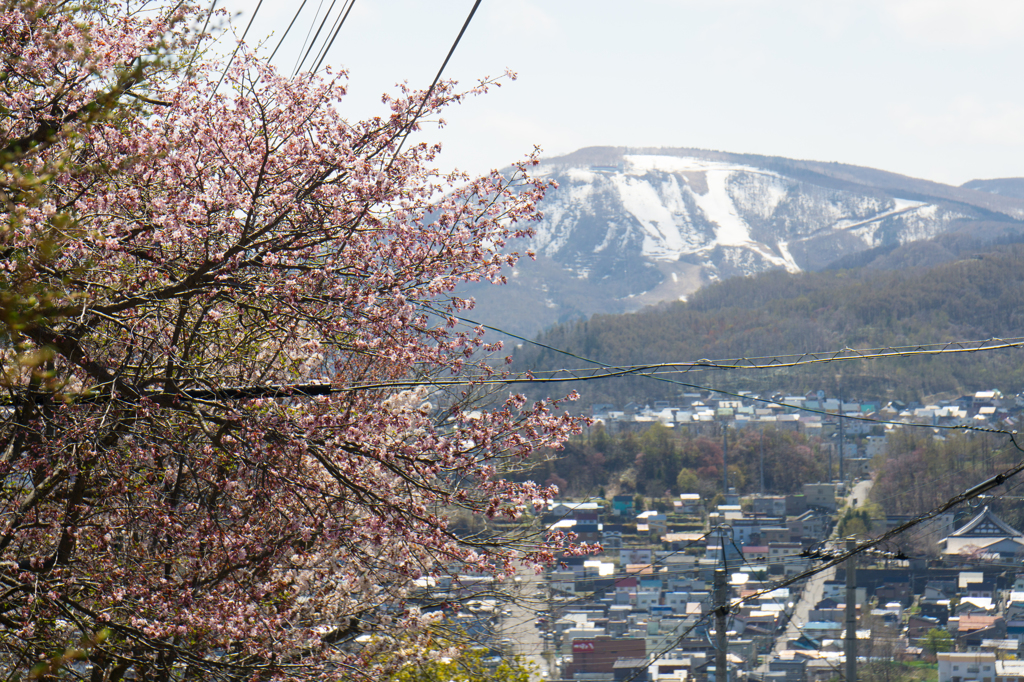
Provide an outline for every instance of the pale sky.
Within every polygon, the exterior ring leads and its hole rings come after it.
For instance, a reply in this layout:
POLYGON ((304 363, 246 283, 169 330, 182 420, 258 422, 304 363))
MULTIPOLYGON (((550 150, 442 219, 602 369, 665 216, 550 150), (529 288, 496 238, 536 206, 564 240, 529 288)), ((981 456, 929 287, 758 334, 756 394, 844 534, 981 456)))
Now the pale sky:
MULTIPOLYGON (((446 117, 447 127, 423 137, 444 142, 443 164, 478 173, 516 161, 538 145, 550 156, 593 145, 687 147, 851 163, 957 185, 973 178, 1024 177, 1024 38, 1024 3, 1019 0, 633 0, 484 0, 444 75, 466 84, 511 68, 520 79, 485 96, 464 103, 446 117)), ((326 63, 349 70, 351 116, 356 119, 382 112, 378 95, 400 81, 427 88, 472 7, 472 0, 357 0, 327 58, 326 63)), ((278 32, 269 42, 272 48, 302 0, 265 0, 246 42, 278 32)), ((332 0, 309 0, 274 63, 290 73, 319 4, 322 16, 332 0)), ((258 0, 225 0, 240 35, 258 0)))

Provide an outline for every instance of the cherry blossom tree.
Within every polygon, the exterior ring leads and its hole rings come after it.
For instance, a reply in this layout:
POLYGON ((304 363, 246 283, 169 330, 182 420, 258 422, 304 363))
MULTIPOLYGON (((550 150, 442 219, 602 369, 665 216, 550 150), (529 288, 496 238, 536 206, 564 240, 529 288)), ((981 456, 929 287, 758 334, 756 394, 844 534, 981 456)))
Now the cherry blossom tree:
POLYGON ((220 68, 203 60, 202 9, 185 3, 1 1, 2 75, 0 79, 0 380, 8 398, 0 430, 0 667, 13 675, 84 675, 96 680, 172 679, 372 678, 418 654, 415 643, 437 614, 414 605, 417 584, 446 584, 462 573, 505 580, 519 563, 545 565, 561 551, 582 551, 563 536, 456 532, 448 522, 454 512, 514 520, 553 491, 501 478, 539 448, 554 448, 578 427, 554 402, 530 405, 508 390, 486 410, 472 403, 499 374, 480 362, 483 329, 464 330, 455 316, 472 305, 452 293, 465 280, 501 280, 500 269, 517 258, 502 251, 508 238, 528 234, 544 185, 527 176, 527 165, 474 180, 431 170, 438 147, 403 140, 446 107, 495 84, 490 79, 466 93, 445 82, 428 93, 402 89, 383 100, 388 115, 360 122, 345 117, 345 73, 284 77, 256 56, 240 51, 219 88, 220 68))

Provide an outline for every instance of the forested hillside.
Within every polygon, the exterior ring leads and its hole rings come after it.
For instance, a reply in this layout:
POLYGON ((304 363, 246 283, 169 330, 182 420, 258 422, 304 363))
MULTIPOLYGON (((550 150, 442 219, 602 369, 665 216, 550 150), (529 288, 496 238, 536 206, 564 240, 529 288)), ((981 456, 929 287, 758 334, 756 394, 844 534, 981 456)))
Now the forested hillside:
MULTIPOLYGON (((779 271, 728 280, 702 289, 689 300, 624 315, 597 315, 588 320, 558 326, 538 337, 543 344, 610 365, 625 365, 766 356, 852 348, 866 348, 1024 336, 1024 245, 1008 245, 932 267, 911 267, 891 271, 864 269, 791 274, 779 271)), ((956 356, 926 357, 827 364, 798 369, 693 372, 673 377, 684 383, 715 388, 796 392, 823 389, 833 394, 840 389, 847 395, 912 399, 990 387, 1016 394, 1024 383, 1024 351, 1014 350, 956 356)), ((687 387, 637 376, 583 383, 574 386, 583 396, 583 404, 641 402, 673 398, 687 387)), ((514 368, 538 371, 588 365, 583 361, 531 344, 523 344, 515 353, 514 368)))
MULTIPOLYGON (((939 436, 926 429, 902 429, 889 435, 886 453, 877 457, 874 463, 875 473, 871 499, 889 514, 917 514, 936 507, 952 497, 1009 468, 1019 461, 1020 452, 1005 435, 962 432, 947 432, 939 436)), ((972 517, 982 506, 989 506, 1004 520, 1016 528, 1024 527, 1024 507, 1021 503, 1021 481, 1015 478, 956 510, 957 522, 972 517)), ((900 542, 910 549, 934 551, 933 543, 940 538, 935 531, 921 528, 902 537, 900 542)))
MULTIPOLYGON (((700 493, 707 502, 721 492, 722 474, 722 436, 697 435, 685 429, 670 429, 656 423, 641 434, 627 432, 609 436, 599 425, 585 436, 568 441, 558 458, 545 459, 537 458, 536 467, 529 472, 529 478, 557 486, 570 498, 631 493, 657 498, 667 493, 700 493)), ((764 452, 764 492, 781 494, 799 491, 803 483, 827 479, 827 457, 819 452, 817 442, 799 433, 768 428, 763 432, 754 429, 730 430, 728 461, 730 486, 745 494, 761 491, 761 452, 764 452)))

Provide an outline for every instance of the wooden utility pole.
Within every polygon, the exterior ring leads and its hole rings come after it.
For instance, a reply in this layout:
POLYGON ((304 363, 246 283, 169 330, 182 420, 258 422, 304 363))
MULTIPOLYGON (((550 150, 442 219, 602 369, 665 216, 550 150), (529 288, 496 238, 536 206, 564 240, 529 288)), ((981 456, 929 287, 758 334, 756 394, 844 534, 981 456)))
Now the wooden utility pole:
POLYGON ((760 492, 763 497, 765 492, 764 477, 764 430, 762 429, 760 440, 760 492))
POLYGON ((727 424, 723 423, 723 496, 727 496, 729 491, 728 486, 727 457, 728 453, 727 424))
POLYGON ((844 440, 844 430, 843 407, 843 401, 842 394, 840 391, 839 398, 839 408, 838 412, 839 420, 839 479, 841 483, 845 483, 844 440))
POLYGON ((834 482, 833 471, 833 449, 830 443, 828 449, 828 479, 829 483, 834 482))
POLYGON ((714 578, 714 600, 716 631, 716 682, 728 682, 727 653, 727 623, 729 611, 727 574, 725 568, 715 569, 714 578))
MULTIPOLYGON (((846 561, 846 603, 845 672, 845 682, 856 682, 857 647, 856 630, 856 591, 855 558, 852 554, 846 561)), ((856 547, 856 539, 848 538, 846 542, 846 550, 851 553, 856 547)))

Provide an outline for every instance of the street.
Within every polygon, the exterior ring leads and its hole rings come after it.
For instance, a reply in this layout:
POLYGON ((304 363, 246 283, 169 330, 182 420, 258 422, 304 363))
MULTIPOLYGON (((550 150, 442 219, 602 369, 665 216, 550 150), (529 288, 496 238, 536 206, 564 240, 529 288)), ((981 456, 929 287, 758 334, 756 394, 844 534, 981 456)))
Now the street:
MULTIPOLYGON (((775 645, 771 654, 766 656, 762 664, 756 669, 758 673, 768 673, 768 661, 774 656, 786 650, 790 640, 800 638, 800 627, 808 622, 808 613, 823 597, 824 583, 834 579, 837 566, 832 566, 812 576, 805 584, 804 588, 796 602, 792 615, 783 634, 776 638, 775 645)), ((853 484, 847 499, 847 505, 855 507, 865 502, 871 489, 873 481, 869 478, 853 484)), ((831 540, 839 541, 834 532, 831 540)))
POLYGON ((518 587, 518 598, 504 605, 501 620, 501 638, 509 640, 508 653, 520 656, 535 665, 538 673, 536 680, 550 678, 549 663, 543 656, 544 646, 540 629, 536 627, 537 618, 546 615, 547 605, 546 599, 547 589, 543 576, 537 574, 530 568, 521 566, 517 569, 518 587), (539 596, 542 592, 546 597, 539 596))

